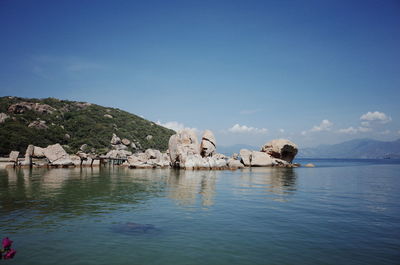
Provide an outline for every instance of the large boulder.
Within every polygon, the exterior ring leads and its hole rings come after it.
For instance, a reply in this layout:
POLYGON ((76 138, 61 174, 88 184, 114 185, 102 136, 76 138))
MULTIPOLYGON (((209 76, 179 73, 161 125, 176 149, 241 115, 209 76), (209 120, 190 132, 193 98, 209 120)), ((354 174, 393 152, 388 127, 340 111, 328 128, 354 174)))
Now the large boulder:
POLYGON ((137 153, 127 157, 127 164, 129 167, 138 168, 150 168, 163 167, 167 167, 170 165, 170 161, 169 157, 166 153, 162 153, 158 150, 151 149, 147 149, 144 153, 137 153))
POLYGON ((8 115, 4 113, 0 113, 0 124, 6 122, 4 121, 10 117, 8 115))
MULTIPOLYGON (((193 130, 188 129, 184 129, 176 134, 172 135, 169 140, 169 150, 170 160, 173 167, 185 168, 186 161, 188 156, 195 155, 200 155, 200 151, 196 134, 193 130)), ((197 159, 196 157, 192 159, 197 159)))
POLYGON ((229 158, 227 162, 229 169, 235 169, 244 168, 244 166, 240 161, 233 158, 229 158))
POLYGON ((11 151, 9 155, 9 162, 13 162, 17 163, 18 161, 19 151, 11 151))
POLYGON ((41 148, 41 147, 34 146, 32 157, 38 158, 42 158, 45 157, 45 148, 41 148))
POLYGON ((123 142, 121 143, 127 146, 128 146, 132 143, 131 142, 129 139, 123 138, 121 142, 123 142))
POLYGON ((281 159, 290 163, 292 163, 292 162, 296 155, 298 151, 298 149, 297 145, 290 141, 285 139, 277 139, 269 142, 262 146, 261 151, 266 153, 275 158, 281 159))
POLYGON ((114 133, 113 133, 111 141, 110 140, 111 145, 117 145, 121 144, 121 139, 114 133))
POLYGON ((272 166, 276 164, 277 164, 274 158, 267 154, 267 153, 255 151, 252 151, 251 154, 250 161, 250 165, 253 167, 259 167, 272 166))
POLYGON ((213 134, 210 130, 205 130, 203 134, 200 146, 201 157, 209 157, 214 155, 216 151, 216 140, 213 134))
POLYGON ((241 161, 245 166, 249 166, 251 165, 250 160, 251 162, 251 151, 246 149, 241 149, 240 152, 241 161))
POLYGON ((56 143, 58 144, 50 145, 44 149, 44 154, 49 161, 52 165, 62 166, 73 165, 73 163, 69 156, 60 144, 56 143))

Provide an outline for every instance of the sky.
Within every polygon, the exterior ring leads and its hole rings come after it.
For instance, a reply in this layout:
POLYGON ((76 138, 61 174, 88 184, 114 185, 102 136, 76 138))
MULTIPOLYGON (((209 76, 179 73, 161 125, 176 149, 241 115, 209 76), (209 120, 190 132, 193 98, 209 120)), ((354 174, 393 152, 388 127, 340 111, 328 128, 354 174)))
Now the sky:
POLYGON ((174 129, 195 128, 200 135, 205 128, 214 131, 219 145, 247 144, 257 146, 276 138, 287 138, 304 147, 336 143, 357 138, 370 138, 389 141, 400 138, 400 0, 370 1, 309 0, 299 1, 280 0, 272 1, 150 1, 42 1, 0 0, 0 96, 15 96, 41 98, 48 97, 89 102, 125 110, 174 129))

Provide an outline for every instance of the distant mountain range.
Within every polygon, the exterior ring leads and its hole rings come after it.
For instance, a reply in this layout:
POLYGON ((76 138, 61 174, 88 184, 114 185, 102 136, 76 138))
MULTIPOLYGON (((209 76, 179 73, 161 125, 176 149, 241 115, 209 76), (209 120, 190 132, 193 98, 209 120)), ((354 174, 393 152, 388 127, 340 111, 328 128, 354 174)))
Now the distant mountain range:
POLYGON ((217 152, 220 153, 224 154, 229 156, 235 153, 239 154, 240 150, 243 149, 254 150, 258 150, 261 148, 250 145, 242 144, 234 144, 236 145, 226 146, 218 146, 217 144, 217 152))
POLYGON ((353 140, 347 141, 338 144, 328 145, 321 145, 314 148, 304 148, 299 150, 297 157, 300 158, 368 158, 372 159, 379 158, 400 158, 400 139, 393 141, 388 142, 384 141, 380 141, 371 139, 357 139, 353 140))

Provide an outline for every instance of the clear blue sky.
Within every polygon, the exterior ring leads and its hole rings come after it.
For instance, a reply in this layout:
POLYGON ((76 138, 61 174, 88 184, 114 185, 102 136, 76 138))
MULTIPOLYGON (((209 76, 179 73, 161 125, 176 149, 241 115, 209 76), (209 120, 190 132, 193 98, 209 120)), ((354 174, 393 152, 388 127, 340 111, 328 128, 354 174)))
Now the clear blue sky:
POLYGON ((117 107, 173 127, 182 126, 215 131, 219 144, 226 145, 237 143, 257 145, 276 137, 290 138, 302 146, 312 146, 323 143, 333 143, 354 138, 371 138, 389 140, 400 138, 400 1, 337 1, 329 0, 319 1, 115 1, 34 1, 0 0, 0 95, 11 95, 27 97, 50 97, 91 102, 106 106, 117 107))

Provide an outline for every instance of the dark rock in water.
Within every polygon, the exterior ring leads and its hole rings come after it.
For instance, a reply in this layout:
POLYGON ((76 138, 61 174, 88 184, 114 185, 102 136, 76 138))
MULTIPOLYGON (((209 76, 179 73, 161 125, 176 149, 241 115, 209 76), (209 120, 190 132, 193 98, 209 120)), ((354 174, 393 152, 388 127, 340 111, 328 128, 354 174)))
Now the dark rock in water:
POLYGON ((128 223, 114 225, 111 229, 114 233, 118 233, 128 235, 134 235, 149 234, 153 234, 159 232, 160 230, 153 225, 151 224, 142 224, 131 222, 126 222, 128 223))

